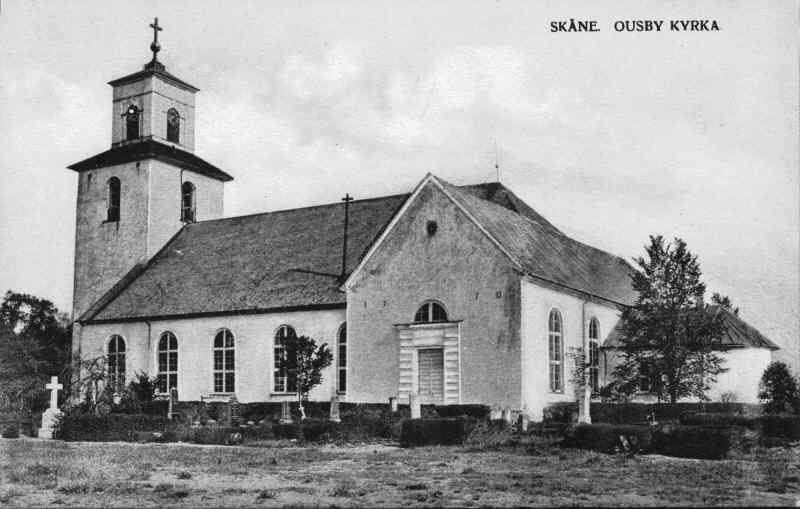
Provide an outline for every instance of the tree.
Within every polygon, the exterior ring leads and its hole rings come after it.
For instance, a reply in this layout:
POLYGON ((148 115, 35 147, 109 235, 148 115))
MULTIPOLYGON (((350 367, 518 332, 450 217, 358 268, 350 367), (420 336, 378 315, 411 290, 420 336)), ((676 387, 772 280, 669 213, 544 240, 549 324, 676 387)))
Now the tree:
POLYGON ((624 309, 621 316, 622 361, 614 370, 619 390, 630 393, 635 392, 640 380, 645 379, 656 386, 650 389, 658 393, 660 399, 665 395, 672 404, 681 398, 694 396, 702 400, 707 399, 706 394, 718 375, 727 369, 723 367, 724 359, 715 347, 725 331, 722 312, 717 305, 730 309, 730 299, 715 295, 716 306, 704 303, 705 284, 700 281, 701 272, 697 257, 688 250, 685 242, 678 238, 669 244, 660 236, 650 236, 650 244, 645 247, 646 256, 633 259, 639 269, 631 274, 633 288, 638 294, 635 305, 624 309))
POLYGON ((304 405, 312 388, 322 383, 322 371, 332 363, 333 356, 326 343, 318 346, 315 340, 307 336, 300 336, 286 341, 284 364, 289 376, 294 378, 301 419, 305 419, 304 405))
POLYGON ((785 411, 798 404, 799 393, 797 383, 791 374, 786 364, 782 362, 776 361, 770 364, 763 374, 760 383, 759 397, 765 405, 765 411, 769 413, 779 413, 785 411))
POLYGON ((69 369, 69 361, 71 341, 71 327, 66 316, 57 309, 51 301, 26 294, 9 291, 4 296, 0 308, 0 389, 4 397, 22 399, 34 397, 42 392, 45 384, 51 376, 60 376, 64 382, 68 379, 65 375, 69 369))

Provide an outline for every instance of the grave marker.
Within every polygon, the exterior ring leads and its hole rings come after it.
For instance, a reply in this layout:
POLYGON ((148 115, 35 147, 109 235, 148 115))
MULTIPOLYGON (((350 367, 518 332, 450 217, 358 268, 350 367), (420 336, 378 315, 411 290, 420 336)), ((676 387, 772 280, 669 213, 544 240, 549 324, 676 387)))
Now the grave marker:
POLYGON ((50 407, 42 414, 42 424, 38 434, 39 438, 52 439, 55 427, 59 418, 62 414, 57 405, 58 399, 58 391, 63 389, 63 385, 59 383, 57 377, 53 376, 50 383, 46 384, 45 388, 51 390, 50 399, 50 407))

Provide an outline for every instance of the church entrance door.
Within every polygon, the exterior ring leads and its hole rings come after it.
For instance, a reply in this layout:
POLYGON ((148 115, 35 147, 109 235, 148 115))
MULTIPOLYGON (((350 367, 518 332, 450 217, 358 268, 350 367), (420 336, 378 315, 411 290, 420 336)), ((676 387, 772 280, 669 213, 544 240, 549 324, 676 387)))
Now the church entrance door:
POLYGON ((420 402, 423 404, 442 404, 444 397, 444 352, 442 348, 435 348, 431 349, 422 349, 418 350, 418 372, 419 376, 418 383, 420 402))

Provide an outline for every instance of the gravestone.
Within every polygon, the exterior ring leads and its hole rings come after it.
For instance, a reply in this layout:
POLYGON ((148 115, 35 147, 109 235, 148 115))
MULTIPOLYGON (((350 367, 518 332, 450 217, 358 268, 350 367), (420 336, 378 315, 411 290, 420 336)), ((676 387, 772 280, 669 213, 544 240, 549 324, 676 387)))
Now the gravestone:
POLYGON ((529 426, 530 421, 527 412, 523 411, 520 415, 520 431, 524 433, 527 433, 529 426))
POLYGON ((174 410, 174 406, 177 401, 177 389, 174 387, 169 389, 168 394, 168 412, 167 416, 168 420, 172 420, 174 416, 175 411, 174 410))
POLYGON ((390 409, 392 413, 396 413, 398 410, 398 398, 396 397, 390 397, 389 399, 390 409))
POLYGON ((498 420, 502 418, 502 412, 499 406, 495 405, 493 405, 490 410, 490 419, 493 420, 498 420))
POLYGON ((227 410, 227 426, 238 426, 241 421, 241 406, 236 397, 232 396, 228 401, 227 410))
POLYGON ((502 411, 502 419, 505 423, 506 425, 510 426, 512 423, 512 413, 510 408, 509 407, 505 407, 502 411))
POLYGON ((421 404, 418 395, 415 393, 410 393, 409 398, 411 417, 413 419, 417 419, 421 418, 421 404))
POLYGON ((330 406, 330 421, 337 423, 341 422, 340 414, 339 399, 337 395, 333 395, 331 399, 330 406))
POLYGON ((52 439, 53 437, 54 430, 59 418, 62 414, 57 405, 58 399, 58 391, 62 389, 63 385, 59 383, 57 377, 53 376, 50 383, 46 384, 45 388, 51 390, 50 399, 50 407, 42 414, 42 424, 38 434, 39 438, 48 439, 52 439))
POLYGON ((279 422, 282 424, 291 424, 293 421, 290 412, 290 406, 288 401, 283 401, 281 409, 281 417, 279 422))

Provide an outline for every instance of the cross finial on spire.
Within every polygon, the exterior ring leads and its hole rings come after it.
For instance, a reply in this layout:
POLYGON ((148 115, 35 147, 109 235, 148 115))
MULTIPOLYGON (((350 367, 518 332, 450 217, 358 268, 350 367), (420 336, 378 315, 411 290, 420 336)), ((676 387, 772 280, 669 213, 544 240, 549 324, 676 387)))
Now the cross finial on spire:
POLYGON ((161 48, 158 42, 158 32, 164 30, 158 24, 158 17, 154 17, 154 22, 149 25, 153 30, 153 34, 154 38, 152 44, 151 42, 150 48, 153 53, 153 62, 157 61, 157 54, 161 48))

